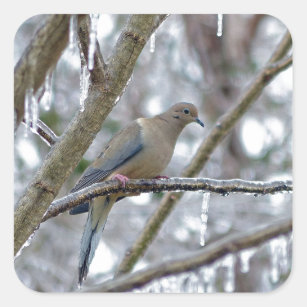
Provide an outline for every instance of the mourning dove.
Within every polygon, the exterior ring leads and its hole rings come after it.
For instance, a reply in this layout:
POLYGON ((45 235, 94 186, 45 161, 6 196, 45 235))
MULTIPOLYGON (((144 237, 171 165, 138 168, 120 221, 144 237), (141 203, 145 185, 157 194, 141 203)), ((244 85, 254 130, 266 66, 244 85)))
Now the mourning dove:
MULTIPOLYGON (((130 178, 136 179, 141 178, 147 179, 160 177, 161 172, 166 168, 172 157, 177 139, 184 127, 190 123, 195 122, 204 127, 203 123, 198 117, 198 112, 196 107, 190 103, 177 103, 165 112, 152 118, 140 118, 134 121, 128 126, 117 133, 107 144, 94 162, 86 170, 76 185, 71 192, 74 192, 98 182, 105 181, 111 179, 118 179, 124 187, 129 177, 130 178)), ((79 287, 86 277, 92 260, 97 247, 109 213, 114 203, 118 200, 124 197, 124 194, 96 197, 88 203, 83 203, 70 211, 71 214, 77 214, 89 211, 87 220, 81 242, 81 246, 79 264, 79 287)))

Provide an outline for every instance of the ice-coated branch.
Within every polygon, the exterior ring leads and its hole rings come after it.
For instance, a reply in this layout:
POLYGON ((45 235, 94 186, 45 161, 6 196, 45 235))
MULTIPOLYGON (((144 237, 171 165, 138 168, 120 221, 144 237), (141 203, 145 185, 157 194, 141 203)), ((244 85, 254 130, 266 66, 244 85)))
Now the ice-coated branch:
MULTIPOLYGON (((107 83, 100 80, 92 80, 92 86, 90 87, 83 112, 78 111, 58 141, 52 147, 48 155, 21 197, 18 201, 14 217, 14 253, 15 255, 34 231, 39 225, 50 204, 57 195, 61 187, 73 170, 78 164, 84 154, 101 128, 102 124, 114 106, 116 99, 124 89, 131 75, 139 55, 150 36, 156 24, 157 15, 152 15, 148 14, 144 15, 138 14, 130 17, 120 36, 107 64, 108 70, 108 78, 107 83)), ((65 41, 68 42, 69 17, 66 17, 65 41)), ((48 48, 55 52, 49 43, 47 43, 48 48)), ((39 67, 40 61, 35 61, 39 67)), ((56 33, 58 29, 53 29, 56 33)), ((35 60, 38 57, 36 53, 35 60)))
POLYGON ((116 180, 112 180, 98 183, 71 194, 55 201, 51 204, 42 221, 46 221, 48 219, 66 211, 78 205, 95 197, 99 196, 115 194, 121 191, 128 194, 143 193, 171 191, 199 191, 215 193, 223 195, 227 195, 230 193, 244 193, 256 195, 261 195, 272 194, 278 192, 291 192, 293 188, 292 181, 273 181, 269 182, 251 181, 247 181, 239 179, 223 180, 217 180, 205 178, 172 178, 167 180, 147 179, 133 179, 129 180, 124 189, 116 180))
MULTIPOLYGON (((43 122, 39 119, 37 119, 36 128, 36 129, 35 133, 37 134, 50 146, 54 145, 58 140, 59 139, 57 135, 43 122)), ((33 128, 32 123, 30 123, 30 127, 33 128)), ((25 122, 25 120, 22 121, 25 122)))
MULTIPOLYGON (((34 95, 44 82, 47 75, 51 68, 56 64, 68 42, 68 36, 70 15, 59 14, 61 15, 50 15, 36 33, 33 39, 25 51, 16 65, 14 71, 14 116, 15 120, 14 125, 15 132, 24 116, 24 104, 26 89, 33 88, 34 95)), ((80 16, 80 20, 84 17, 80 16)))
MULTIPOLYGON (((180 174, 181 177, 196 177, 209 159, 214 150, 229 133, 250 107, 254 103, 271 80, 292 63, 292 57, 282 60, 288 52, 292 44, 291 37, 288 31, 287 31, 273 53, 267 64, 259 73, 243 93, 237 104, 220 118, 207 136, 200 145, 196 153, 190 162, 180 174)), ((176 193, 170 192, 165 194, 159 206, 148 220, 143 231, 126 254, 119 266, 117 274, 127 273, 131 271, 138 259, 143 255, 150 244, 157 234, 161 226, 177 203, 180 198, 182 197, 183 193, 176 193)))
MULTIPOLYGON (((89 69, 90 76, 94 83, 97 82, 102 83, 105 81, 105 77, 107 66, 104 61, 103 56, 100 51, 100 47, 97 39, 94 40, 96 45, 93 58, 93 62, 94 64, 93 69, 89 69)), ((78 33, 80 44, 80 50, 83 55, 88 67, 88 53, 90 42, 90 36, 91 28, 90 30, 91 19, 88 14, 85 19, 81 22, 78 29, 78 33)))
POLYGON ((172 275, 191 271, 214 262, 230 253, 237 253, 242 250, 252 247, 258 246, 269 240, 281 235, 286 235, 292 231, 292 222, 291 218, 286 220, 280 220, 268 225, 263 225, 254 229, 241 233, 227 236, 217 241, 210 243, 206 246, 196 251, 192 252, 187 256, 172 260, 159 263, 131 274, 127 274, 88 289, 84 289, 85 292, 126 292, 143 286, 156 279, 172 275))

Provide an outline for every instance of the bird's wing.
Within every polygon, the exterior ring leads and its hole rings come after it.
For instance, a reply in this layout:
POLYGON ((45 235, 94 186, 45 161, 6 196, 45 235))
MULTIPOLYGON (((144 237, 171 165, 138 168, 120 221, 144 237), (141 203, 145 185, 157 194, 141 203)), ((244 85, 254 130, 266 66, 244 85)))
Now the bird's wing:
POLYGON ((93 184, 98 182, 104 178, 108 175, 108 172, 100 170, 100 169, 89 167, 85 172, 73 189, 72 188, 71 193, 78 191, 93 184))
MULTIPOLYGON (((79 190, 101 181, 118 168, 129 161, 135 155, 142 150, 143 146, 142 134, 140 125, 136 121, 116 134, 109 142, 101 153, 91 166, 89 166, 74 188, 71 191, 71 193, 79 190)), ((72 209, 70 213, 72 214, 76 214, 88 211, 88 204, 84 203, 72 209), (78 211, 79 208, 81 212, 78 211)))

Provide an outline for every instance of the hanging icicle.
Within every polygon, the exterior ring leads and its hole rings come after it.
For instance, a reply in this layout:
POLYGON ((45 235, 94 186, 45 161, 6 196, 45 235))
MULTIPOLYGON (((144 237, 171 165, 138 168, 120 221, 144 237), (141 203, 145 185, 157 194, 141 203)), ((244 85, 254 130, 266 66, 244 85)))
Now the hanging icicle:
POLYGON ((156 36, 155 32, 153 33, 152 34, 150 38, 150 52, 153 53, 155 52, 155 46, 156 36))
POLYGON ((31 107, 32 119, 32 128, 31 128, 33 132, 36 132, 37 128, 37 122, 39 117, 39 113, 38 102, 34 95, 32 95, 31 107))
POLYGON ((90 20, 91 18, 90 27, 89 39, 88 56, 88 69, 91 70, 94 68, 94 56, 96 45, 97 30, 97 26, 99 18, 99 14, 90 14, 90 20))
POLYGON ((221 37, 223 33, 223 14, 218 14, 217 17, 217 34, 215 34, 219 37, 221 37))
POLYGON ((33 93, 33 88, 28 88, 25 93, 24 110, 24 116, 26 128, 25 132, 25 136, 28 136, 31 126, 31 117, 32 119, 31 110, 31 105, 33 93))
POLYGON ((239 254, 240 266, 240 271, 243 273, 248 273, 250 269, 250 260, 256 252, 256 249, 254 248, 248 248, 250 249, 246 249, 242 250, 239 254))
POLYGON ((203 197, 201 211, 201 217, 200 236, 200 246, 205 246, 205 234, 207 229, 208 215, 209 202, 210 198, 210 193, 203 193, 203 197))
POLYGON ((274 239, 273 239, 269 242, 269 246, 271 255, 271 260, 270 279, 272 283, 277 283, 280 279, 283 274, 287 274, 288 273, 290 269, 289 260, 290 256, 288 250, 288 244, 289 239, 285 236, 281 236, 274 239))
POLYGON ((84 104, 86 99, 88 95, 89 79, 90 75, 86 65, 83 65, 81 68, 80 81, 80 111, 83 112, 84 110, 84 104))
POLYGON ((33 87, 31 87, 26 90, 25 94, 24 111, 24 115, 26 128, 25 135, 27 137, 30 130, 34 132, 37 130, 37 121, 39 117, 38 101, 35 97, 33 87))
POLYGON ((204 267, 200 270, 203 276, 203 281, 206 294, 207 293, 211 293, 216 291, 215 286, 217 270, 215 263, 211 265, 207 266, 204 267))
POLYGON ((226 269, 225 276, 223 282, 224 291, 229 292, 233 292, 235 289, 235 270, 234 272, 235 264, 236 257, 232 254, 227 254, 222 261, 221 266, 225 268, 226 269))
POLYGON ((46 111, 49 111, 51 106, 52 96, 52 85, 53 75, 53 71, 52 71, 48 73, 45 79, 44 88, 44 92, 43 97, 42 97, 40 102, 46 111))
POLYGON ((75 48, 76 44, 77 28, 77 15, 71 15, 70 19, 69 28, 69 50, 73 52, 75 48))

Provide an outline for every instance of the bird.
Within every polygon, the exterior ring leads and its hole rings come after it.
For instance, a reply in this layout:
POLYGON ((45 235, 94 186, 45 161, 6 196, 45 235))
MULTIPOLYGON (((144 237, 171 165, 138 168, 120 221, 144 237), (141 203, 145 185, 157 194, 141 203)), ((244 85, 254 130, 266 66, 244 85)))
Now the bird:
MULTIPOLYGON (((177 139, 185 126, 193 122, 195 122, 204 128, 204 124, 198 117, 198 110, 194 104, 185 102, 181 102, 173 105, 163 113, 150 118, 139 118, 133 121, 127 126, 114 135, 94 161, 85 171, 71 192, 75 192, 98 182, 114 179, 117 179, 124 188, 129 179, 142 179, 167 178, 169 177, 160 175, 167 166, 172 158, 177 139)), ((89 201, 81 204, 69 211, 73 215, 88 212, 88 216, 85 225, 81 241, 78 272, 78 286, 81 287, 82 283, 86 278, 97 247, 106 223, 108 215, 115 202, 124 198, 127 194, 119 193, 106 196, 100 196, 89 201)))

